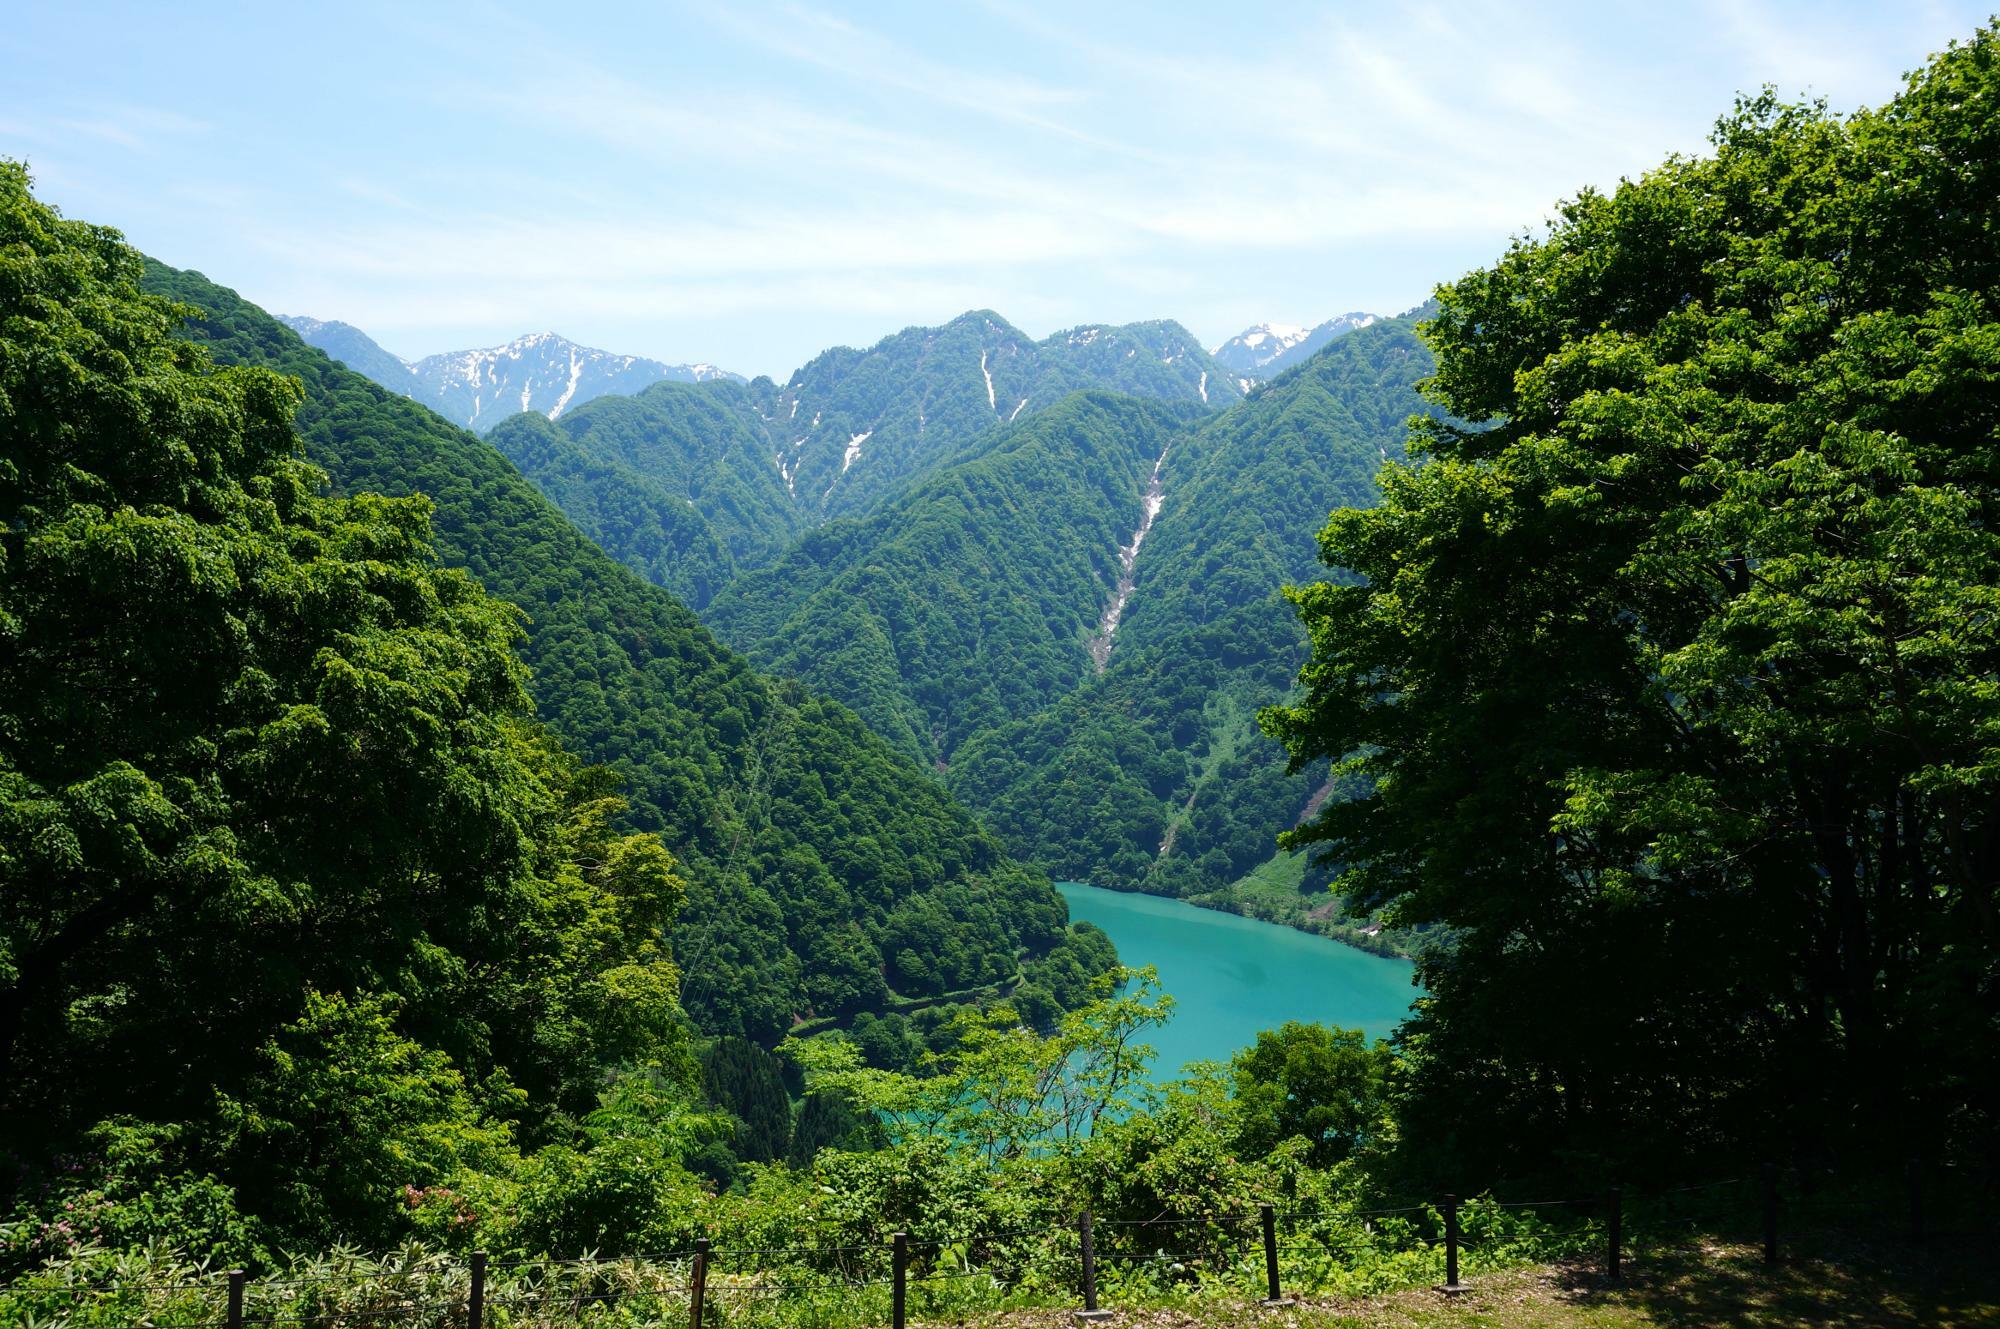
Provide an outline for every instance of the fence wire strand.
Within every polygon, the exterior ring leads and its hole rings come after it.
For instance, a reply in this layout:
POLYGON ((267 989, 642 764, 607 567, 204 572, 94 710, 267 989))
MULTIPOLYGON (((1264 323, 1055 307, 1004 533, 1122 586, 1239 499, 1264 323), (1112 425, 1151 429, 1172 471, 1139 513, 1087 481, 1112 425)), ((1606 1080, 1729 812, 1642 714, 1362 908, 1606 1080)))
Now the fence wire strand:
MULTIPOLYGON (((1350 1263, 1364 1253, 1440 1255, 1453 1242, 1461 1256, 1489 1256, 1523 1239, 1582 1240, 1606 1219, 1609 1191, 1570 1199, 1465 1202, 1453 1222, 1440 1202, 1359 1209, 1310 1209, 1269 1206, 1207 1214, 1096 1219, 1098 1267, 1108 1276, 1229 1280, 1263 1272, 1254 1228, 1269 1220, 1274 1241, 1269 1257, 1294 1273, 1329 1258, 1350 1263), (1477 1214, 1577 1210, 1571 1222, 1552 1215, 1526 1230, 1467 1231, 1463 1223, 1477 1214), (1423 1217, 1378 1229, 1375 1219, 1423 1217)), ((701 1302, 718 1307, 792 1297, 809 1300, 870 1293, 897 1285, 895 1277, 862 1277, 894 1258, 886 1234, 872 1243, 714 1246, 625 1257, 515 1257, 490 1261, 484 1304, 489 1310, 553 1313, 619 1304, 693 1304, 694 1288, 685 1282, 645 1286, 648 1273, 686 1277, 686 1263, 705 1258, 710 1277, 701 1302)), ((131 1297, 202 1298, 206 1315, 184 1320, 149 1309, 131 1329, 165 1322, 186 1329, 276 1329, 280 1326, 408 1320, 464 1323, 471 1277, 463 1267, 369 1271, 350 1267, 339 1271, 280 1271, 244 1284, 244 1312, 232 1322, 218 1304, 229 1289, 226 1271, 202 1271, 181 1282, 147 1278, 39 1286, 20 1281, 0 1286, 0 1298, 70 1305, 40 1323, 60 1329, 95 1306, 131 1297), (357 1284, 378 1298, 373 1306, 342 1306, 336 1289, 357 1284)), ((1047 1232, 906 1238, 904 1289, 922 1294, 983 1283, 1000 1290, 1081 1288, 1079 1231, 1066 1223, 1047 1232), (977 1250, 995 1258, 979 1264, 963 1253, 977 1250), (935 1264, 940 1253, 955 1247, 962 1254, 935 1264)), ((1620 1197, 1624 1252, 1634 1257, 1693 1233, 1745 1224, 1772 1198, 1731 1191, 1756 1181, 1741 1176, 1620 1197), (1676 1213, 1683 1199, 1711 1201, 1676 1213)), ((1873 1209, 1895 1219, 1897 1206, 1844 1189, 1837 1177, 1811 1195, 1787 1185, 1779 1201, 1780 1221, 1792 1234, 1873 1209)), ((852 1219, 799 1217, 797 1224, 854 1228, 852 1219)))

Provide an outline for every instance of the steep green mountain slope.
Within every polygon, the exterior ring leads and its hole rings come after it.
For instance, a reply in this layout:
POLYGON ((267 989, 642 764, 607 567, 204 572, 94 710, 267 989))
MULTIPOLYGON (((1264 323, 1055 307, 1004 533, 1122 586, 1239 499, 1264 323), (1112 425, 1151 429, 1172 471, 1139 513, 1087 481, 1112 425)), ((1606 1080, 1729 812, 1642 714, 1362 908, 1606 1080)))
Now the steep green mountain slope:
POLYGON ((1097 392, 1073 394, 966 450, 966 459, 941 466, 861 520, 837 520, 813 532, 771 568, 739 578, 708 609, 707 620, 759 662, 845 702, 903 751, 941 768, 968 737, 1032 713, 1090 676, 1090 640, 1121 573, 1119 551, 1142 521, 1146 483, 1161 455, 1200 423, 1201 409, 1097 392))
POLYGON ((297 425, 312 458, 340 490, 429 495, 442 556, 524 611, 532 690, 543 718, 576 750, 617 770, 632 800, 635 825, 660 832, 687 865, 692 890, 679 944, 688 1007, 709 1029, 775 1036, 795 1015, 882 1007, 890 993, 934 994, 1008 977, 1016 969, 1018 948, 1045 949, 1060 937, 1065 909, 1042 875, 1014 863, 938 786, 876 739, 852 712, 791 685, 769 683, 717 642, 684 606, 607 558, 487 444, 324 357, 256 307, 200 276, 149 264, 148 287, 202 309, 189 328, 222 361, 266 365, 298 377, 305 387, 297 425))
POLYGON ((851 515, 865 510, 967 440, 1047 406, 1076 389, 1101 388, 1154 399, 1219 406, 1239 396, 1233 381, 1183 328, 1173 322, 1078 327, 1035 342, 990 311, 973 311, 941 327, 906 329, 865 350, 839 348, 827 351, 797 371, 785 385, 753 384, 767 395, 761 412, 772 443, 773 463, 802 510, 812 517, 851 515))
POLYGON ((1320 576, 1310 532, 1334 506, 1373 504, 1373 473, 1385 456, 1401 454, 1405 418, 1423 407, 1413 388, 1432 363, 1408 319, 1395 319, 1353 332, 1194 434, 1166 458, 1161 512, 1138 560, 1131 598, 1104 671, 1039 712, 970 738, 955 754, 948 783, 1021 853, 1060 875, 1194 896, 1215 894, 1272 856, 1274 834, 1295 822, 1320 782, 1286 775, 1282 750, 1255 731, 1255 708, 1286 693, 1304 657, 1304 636, 1278 592, 1282 584, 1320 576))
POLYGON ((770 566, 803 530, 832 517, 861 515, 962 453, 969 443, 1050 406, 1076 390, 1101 389, 1202 409, 1238 399, 1236 386, 1177 323, 1079 327, 1036 343, 992 313, 981 310, 937 328, 908 328, 867 350, 833 349, 817 357, 782 386, 761 378, 753 383, 662 384, 633 396, 602 396, 550 420, 528 412, 495 426, 490 437, 571 519, 615 558, 701 609, 729 577, 770 566))
POLYGON ((692 607, 701 610, 737 570, 767 566, 801 532, 805 521, 771 458, 770 444, 749 388, 727 381, 700 385, 662 382, 634 396, 604 396, 551 421, 536 413, 519 413, 494 428, 487 437, 595 543, 647 579, 671 590, 692 607))

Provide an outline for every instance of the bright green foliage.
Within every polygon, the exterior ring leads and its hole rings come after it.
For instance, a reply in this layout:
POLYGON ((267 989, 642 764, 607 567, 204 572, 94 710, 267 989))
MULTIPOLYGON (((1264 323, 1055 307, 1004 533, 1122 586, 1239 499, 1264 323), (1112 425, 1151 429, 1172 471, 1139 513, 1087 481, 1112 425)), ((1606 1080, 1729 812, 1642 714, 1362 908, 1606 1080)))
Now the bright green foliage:
POLYGON ((578 1138, 546 1146, 509 1173, 478 1178, 474 1195, 463 1197, 452 1219, 467 1223, 461 1241, 474 1232, 486 1244, 505 1250, 615 1254, 683 1249, 700 1230, 702 1210, 709 1197, 705 1184, 682 1164, 712 1148, 731 1132, 728 1118, 698 1110, 689 1085, 655 1067, 640 1067, 614 1076, 597 1109, 584 1118, 578 1138))
POLYGON ((1163 507, 1137 562, 1135 589, 1105 670, 1031 715, 989 728, 963 745, 954 757, 949 785, 1005 837, 1012 849, 1062 877, 1191 896, 1217 892, 1271 856, 1276 834, 1294 824, 1320 780, 1287 775, 1282 749, 1255 734, 1254 708, 1287 685, 1305 659, 1304 633, 1285 614, 1278 588, 1313 574, 1317 549, 1306 534, 1332 507, 1373 503, 1373 476, 1384 455, 1400 452, 1405 420, 1423 405, 1413 386, 1430 368, 1430 358, 1405 320, 1389 320, 1343 337, 1310 361, 1177 443, 1166 457, 1163 507))
POLYGON ((692 608, 702 610, 737 570, 768 566, 804 527, 803 515, 769 456, 771 447, 750 391, 737 383, 698 384, 658 383, 637 396, 599 396, 553 422, 536 413, 521 413, 502 422, 488 434, 488 441, 506 456, 592 540, 647 580, 667 588, 692 608))
POLYGON ((381 1234, 393 1230, 389 1217, 409 1196, 459 1181, 468 1173, 500 1171, 511 1159, 509 1131, 486 1119, 450 1059, 396 1032, 397 1003, 381 998, 349 999, 307 992, 303 1016, 268 1040, 243 1087, 225 1095, 221 1107, 239 1198, 297 1245, 311 1248, 336 1243, 353 1233, 381 1234))
POLYGON ((1443 919, 1467 929, 1461 946, 1426 965, 1405 1129, 1413 1153, 1519 1173, 1559 1152, 1669 1169, 1696 1152, 1878 1147, 1890 1140, 1990 1151, 2000 1098, 2000 929, 1994 895, 2000 848, 2000 308, 2000 35, 1990 28, 1938 58, 1889 106, 1846 119, 1762 97, 1720 122, 1710 158, 1672 161, 1610 195, 1581 194, 1543 237, 1440 292, 1435 393, 1446 410, 1490 428, 1424 430, 1424 464, 1388 470, 1382 508, 1337 513, 1321 535, 1325 559, 1367 579, 1295 592, 1314 650, 1302 704, 1269 715, 1299 761, 1344 760, 1373 785, 1296 836, 1350 863, 1344 886, 1410 920, 1443 919))
POLYGON ((1197 411, 1094 392, 1074 395, 970 449, 967 459, 930 473, 862 520, 835 521, 812 532, 771 568, 738 578, 707 612, 717 631, 776 672, 794 676, 854 707, 873 728, 915 759, 943 768, 967 738, 1030 713, 1079 685, 1092 672, 1087 646, 1118 573, 1117 551, 1141 520, 1141 495, 1156 458, 1195 424, 1197 411))
POLYGON ((787 1045, 806 1070, 808 1085, 816 1092, 838 1092, 857 1110, 879 1119, 894 1142, 933 1136, 963 1150, 975 1150, 993 1164, 1043 1152, 1075 1152, 1103 1122, 1141 1110, 1154 1096, 1144 1071, 1154 1052, 1140 1037, 1169 1018, 1174 1000, 1158 990, 1156 973, 1121 968, 1095 982, 1091 1001, 1064 1015, 1046 1036, 1024 1026, 1008 1005, 966 1012, 958 1022, 956 1046, 921 1076, 867 1067, 846 1040, 793 1041, 787 1045))
POLYGON ((1389 1076, 1396 1060, 1386 1043, 1369 1044, 1361 1031, 1288 1021, 1280 1030, 1260 1033, 1255 1044, 1232 1058, 1238 1147, 1251 1157, 1272 1154, 1281 1142, 1296 1138, 1307 1142, 1306 1159, 1319 1168, 1344 1160, 1373 1141, 1387 1124, 1389 1076))
POLYGON ((265 1232, 303 1241, 389 1239, 405 1187, 429 1188, 463 1169, 493 1167, 593 1102, 606 1067, 639 1059, 678 1064, 682 1022, 665 939, 684 888, 658 841, 610 829, 617 801, 527 720, 517 613, 435 559, 422 498, 326 497, 291 428, 298 387, 258 367, 218 368, 174 331, 188 311, 138 292, 142 261, 110 232, 61 219, 32 199, 23 169, 0 163, 0 835, 0 1123, 10 1191, 73 1149, 59 1186, 117 1209, 109 1227, 134 1234, 133 1204, 157 1203, 161 1221, 241 1251, 248 1229, 229 1209, 240 1204, 265 1232))
POLYGON ((90 1129, 77 1144, 95 1166, 44 1180, 32 1203, 0 1222, 0 1267, 13 1270, 66 1261, 84 1246, 122 1252, 171 1242, 183 1249, 259 1265, 269 1259, 259 1224, 241 1214, 234 1190, 190 1154, 190 1128, 111 1118, 90 1129))
POLYGON ((866 1007, 887 1000, 883 979, 904 993, 930 995, 1011 975, 1018 951, 1043 952, 1062 934, 1064 907, 1041 874, 1017 866, 942 790, 876 740, 852 714, 793 685, 769 683, 720 646, 681 604, 604 556, 488 444, 330 361, 253 306, 199 276, 151 265, 147 283, 204 311, 187 326, 220 360, 278 368, 305 384, 297 422, 309 453, 341 492, 425 493, 434 504, 438 553, 527 614, 522 650, 540 716, 568 745, 617 771, 630 797, 629 825, 661 834, 690 879, 687 921, 678 938, 688 1010, 710 1031, 776 1039, 796 1015, 866 1007))

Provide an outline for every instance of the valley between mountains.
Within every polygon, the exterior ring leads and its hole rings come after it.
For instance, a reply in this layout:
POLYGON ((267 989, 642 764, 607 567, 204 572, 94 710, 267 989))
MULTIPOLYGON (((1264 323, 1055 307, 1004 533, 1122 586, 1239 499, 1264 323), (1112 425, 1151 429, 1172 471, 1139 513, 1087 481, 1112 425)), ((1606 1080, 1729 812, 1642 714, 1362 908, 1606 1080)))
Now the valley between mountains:
POLYGON ((844 704, 932 787, 973 813, 1013 857, 1061 879, 1164 894, 1311 928, 1379 949, 1409 941, 1368 932, 1326 890, 1329 874, 1275 848, 1275 838, 1335 791, 1323 766, 1289 773, 1282 747, 1257 731, 1256 710, 1287 695, 1307 652, 1281 588, 1324 576, 1312 535, 1332 508, 1373 503, 1376 467, 1399 455, 1431 361, 1409 318, 1348 314, 1311 329, 1259 326, 1209 353, 1175 322, 1079 326, 1036 340, 987 309, 817 356, 785 381, 649 365, 643 387, 600 373, 573 397, 537 397, 529 383, 559 383, 569 363, 616 368, 624 358, 539 339, 404 364, 344 324, 286 320, 306 340, 397 393, 434 363, 487 366, 486 386, 531 409, 465 419, 583 534, 617 562, 695 611, 709 630, 761 670, 844 704))

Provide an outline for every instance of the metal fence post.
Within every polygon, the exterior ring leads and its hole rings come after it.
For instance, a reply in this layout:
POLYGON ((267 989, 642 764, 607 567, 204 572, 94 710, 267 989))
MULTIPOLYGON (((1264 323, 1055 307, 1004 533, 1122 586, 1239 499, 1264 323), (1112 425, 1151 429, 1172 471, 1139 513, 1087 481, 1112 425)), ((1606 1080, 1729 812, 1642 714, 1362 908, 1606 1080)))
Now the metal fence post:
POLYGON ((1096 1267, 1091 1210, 1086 1206, 1080 1211, 1078 1219, 1081 1260, 1083 1311, 1073 1313, 1073 1318, 1080 1322, 1102 1321, 1111 1318, 1111 1312, 1099 1308, 1097 1300, 1096 1267))
POLYGON ((708 1263, 711 1243, 707 1237, 695 1239, 695 1250, 691 1283, 691 1329, 702 1329, 708 1263))
POLYGON ((1607 1201, 1608 1248, 1607 1273, 1609 1281, 1616 1282, 1621 1278, 1622 1212, 1622 1188, 1613 1185, 1608 1192, 1607 1201))
POLYGON ((892 1235, 892 1329, 905 1329, 908 1256, 908 1236, 906 1232, 898 1231, 892 1235))
POLYGON ((1779 1258, 1778 1229, 1778 1199, 1777 1170, 1774 1164, 1767 1163, 1762 1166, 1762 1194, 1764 1259, 1767 1264, 1775 1264, 1779 1258))
POLYGON ((242 1329, 244 1321, 244 1309, 246 1274, 243 1269, 233 1269, 227 1272, 227 1298, 226 1321, 227 1329, 242 1329))
POLYGON ((1267 1295, 1261 1304, 1265 1307, 1274 1308, 1294 1305, 1293 1299, 1283 1297, 1281 1292, 1276 1240, 1274 1207, 1267 1202, 1259 1205, 1267 1290, 1267 1295))
POLYGON ((1449 1295, 1456 1295, 1469 1289, 1459 1279, 1459 1248, 1458 1197, 1449 1194, 1443 1197, 1442 1207, 1445 1229, 1446 1280, 1439 1290, 1449 1295))
POLYGON ((470 1255, 470 1285, 467 1309, 467 1319, 468 1329, 482 1329, 483 1324, 488 1255, 487 1251, 479 1250, 470 1255))

